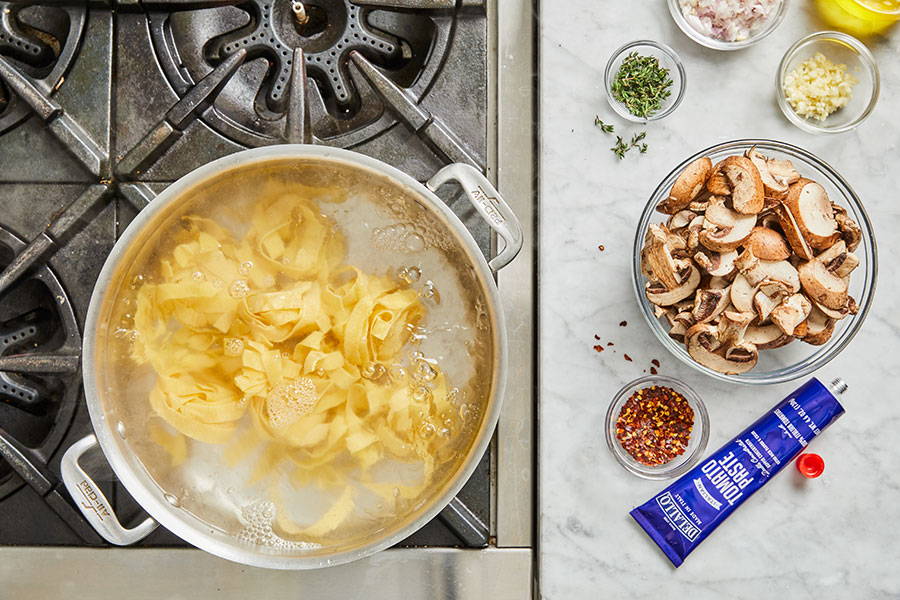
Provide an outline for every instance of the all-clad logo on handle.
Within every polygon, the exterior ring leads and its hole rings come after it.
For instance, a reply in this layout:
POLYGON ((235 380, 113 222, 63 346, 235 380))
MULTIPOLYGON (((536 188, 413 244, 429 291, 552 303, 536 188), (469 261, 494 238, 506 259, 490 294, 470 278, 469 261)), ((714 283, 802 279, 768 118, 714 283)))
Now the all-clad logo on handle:
POLYGON ((670 493, 666 492, 657 498, 657 503, 663 511, 670 523, 685 537, 690 541, 694 541, 701 531, 693 522, 689 520, 679 507, 670 493))
POLYGON ((78 490, 83 495, 84 501, 80 504, 84 509, 93 511, 101 521, 110 516, 109 510, 104 502, 102 497, 87 480, 82 480, 77 485, 78 490))
POLYGON ((497 207, 497 199, 489 196, 480 186, 471 191, 472 198, 483 210, 489 221, 495 225, 502 225, 506 220, 497 207))

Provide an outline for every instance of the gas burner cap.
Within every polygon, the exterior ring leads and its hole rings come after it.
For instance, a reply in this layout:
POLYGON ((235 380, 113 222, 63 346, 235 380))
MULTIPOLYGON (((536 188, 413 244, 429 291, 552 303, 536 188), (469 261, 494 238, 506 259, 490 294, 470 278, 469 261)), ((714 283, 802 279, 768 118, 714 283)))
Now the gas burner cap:
POLYGON ((313 134, 326 143, 345 147, 365 141, 396 123, 395 117, 352 64, 351 53, 361 54, 417 103, 440 70, 449 46, 456 14, 453 10, 426 8, 398 8, 360 0, 246 0, 238 4, 205 9, 149 14, 154 49, 168 80, 180 97, 184 97, 196 83, 222 62, 242 51, 247 52, 245 62, 217 97, 213 108, 201 118, 216 131, 243 145, 254 146, 283 142, 286 136, 294 49, 303 49, 310 90, 306 98, 313 134))

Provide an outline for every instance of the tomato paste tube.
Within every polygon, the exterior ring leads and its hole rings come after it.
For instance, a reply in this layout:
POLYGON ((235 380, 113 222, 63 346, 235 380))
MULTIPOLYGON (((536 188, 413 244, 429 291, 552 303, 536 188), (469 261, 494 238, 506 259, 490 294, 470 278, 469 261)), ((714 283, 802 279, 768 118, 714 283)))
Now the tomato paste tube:
POLYGON ((835 395, 843 392, 847 385, 837 379, 830 390, 814 377, 737 436, 649 501, 631 511, 631 515, 676 566, 743 502, 800 454, 808 442, 845 412, 835 395))

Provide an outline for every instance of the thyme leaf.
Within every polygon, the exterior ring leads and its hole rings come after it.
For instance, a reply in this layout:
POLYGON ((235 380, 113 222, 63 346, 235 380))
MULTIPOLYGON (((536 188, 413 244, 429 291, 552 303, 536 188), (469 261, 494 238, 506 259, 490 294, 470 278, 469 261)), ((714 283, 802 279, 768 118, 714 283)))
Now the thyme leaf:
POLYGON ((672 80, 669 76, 669 70, 660 65, 658 58, 651 56, 644 56, 633 50, 623 61, 614 79, 611 89, 613 97, 624 104, 631 114, 641 118, 646 118, 657 112, 661 108, 663 101, 671 95, 672 80))
POLYGON ((616 144, 610 149, 620 160, 624 158, 625 154, 633 148, 637 149, 642 154, 646 153, 648 149, 648 144, 642 141, 646 138, 646 131, 634 134, 629 142, 627 142, 620 136, 616 136, 617 138, 616 144))
POLYGON ((611 124, 604 123, 599 116, 595 116, 594 124, 600 128, 604 133, 614 133, 614 126, 611 124))

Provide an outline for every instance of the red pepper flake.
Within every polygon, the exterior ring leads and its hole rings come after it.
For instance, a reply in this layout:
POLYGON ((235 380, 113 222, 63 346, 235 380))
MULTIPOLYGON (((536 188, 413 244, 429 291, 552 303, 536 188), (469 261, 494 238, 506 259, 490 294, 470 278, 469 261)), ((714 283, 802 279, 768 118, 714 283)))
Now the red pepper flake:
POLYGON ((594 339, 599 341, 601 338, 601 337, 595 334, 594 337, 594 339))
POLYGON ((615 425, 616 437, 624 450, 638 462, 648 466, 657 466, 667 463, 685 452, 691 435, 694 421, 694 412, 685 397, 671 388, 654 385, 634 392, 621 408, 615 425))
POLYGON ((651 367, 650 369, 650 373, 654 375, 658 374, 656 367, 651 367))
POLYGON ((603 346, 598 344, 599 345, 594 345, 593 348, 597 353, 605 351, 603 346))
POLYGON ((598 245, 598 250, 602 252, 605 251, 605 246, 601 244, 602 245, 598 245))
POLYGON ((632 362, 632 358, 627 354, 624 354, 624 357, 626 361, 632 362))
POLYGON ((627 325, 627 321, 624 320, 619 323, 620 328, 621 327, 626 327, 627 325))
POLYGON ((653 359, 652 361, 651 359, 651 364, 656 367, 659 367, 660 365, 660 364, 659 360, 655 359, 653 359))
POLYGON ((614 343, 613 342, 609 342, 608 341, 607 346, 614 346, 614 343))

